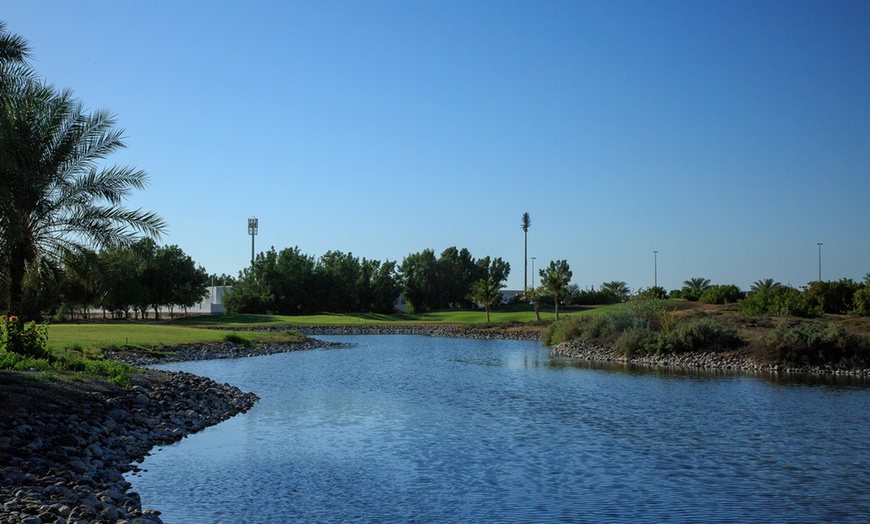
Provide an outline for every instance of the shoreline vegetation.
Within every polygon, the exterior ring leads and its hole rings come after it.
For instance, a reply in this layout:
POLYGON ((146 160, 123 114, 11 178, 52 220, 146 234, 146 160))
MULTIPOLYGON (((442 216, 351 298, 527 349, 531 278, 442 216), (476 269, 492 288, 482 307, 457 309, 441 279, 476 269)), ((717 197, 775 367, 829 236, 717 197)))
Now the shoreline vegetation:
MULTIPOLYGON (((144 328, 170 330, 167 340, 179 340, 174 344, 103 344, 99 357, 136 367, 126 387, 80 373, 38 370, 0 371, 0 501, 0 522, 59 523, 112 522, 146 524, 160 523, 159 510, 143 509, 142 502, 123 475, 137 474, 137 464, 153 447, 169 444, 251 408, 258 400, 255 394, 193 374, 141 369, 157 363, 222 358, 241 358, 329 346, 315 336, 356 334, 413 335, 483 339, 542 340, 549 343, 551 355, 594 362, 669 369, 714 370, 777 373, 842 374, 870 377, 870 368, 827 363, 820 365, 788 365, 760 362, 757 358, 758 339, 751 334, 753 324, 768 333, 776 330, 775 321, 752 319, 739 332, 751 341, 741 347, 650 353, 626 352, 599 330, 597 339, 574 330, 566 340, 554 341, 555 325, 602 324, 614 310, 607 309, 604 314, 570 314, 558 324, 507 322, 503 324, 390 323, 377 321, 325 324, 286 324, 284 318, 258 323, 255 318, 190 318, 180 323, 190 327, 148 325, 144 328), (191 341, 190 330, 201 334, 198 342, 191 341)), ((119 328, 102 328, 113 337, 131 326, 125 323, 119 328)), ((93 354, 99 336, 79 351, 93 354)), ((721 312, 688 312, 681 315, 715 316, 721 312)), ((783 324, 797 329, 801 325, 785 320, 783 324)), ((72 333, 86 325, 64 328, 72 333)))

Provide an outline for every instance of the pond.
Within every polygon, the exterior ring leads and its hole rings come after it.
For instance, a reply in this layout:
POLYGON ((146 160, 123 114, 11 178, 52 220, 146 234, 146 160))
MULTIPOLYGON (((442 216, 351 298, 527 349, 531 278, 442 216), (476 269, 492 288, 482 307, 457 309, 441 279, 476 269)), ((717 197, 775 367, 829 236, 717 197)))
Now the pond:
POLYGON ((140 465, 146 470, 129 479, 147 507, 158 508, 167 524, 214 522, 538 522, 627 521, 658 522, 771 522, 866 521, 870 508, 870 388, 859 382, 777 380, 744 374, 680 373, 582 365, 550 357, 540 342, 488 341, 393 335, 318 337, 343 344, 339 347, 245 359, 190 362, 158 367, 192 372, 257 393, 262 400, 250 411, 155 452, 140 465))

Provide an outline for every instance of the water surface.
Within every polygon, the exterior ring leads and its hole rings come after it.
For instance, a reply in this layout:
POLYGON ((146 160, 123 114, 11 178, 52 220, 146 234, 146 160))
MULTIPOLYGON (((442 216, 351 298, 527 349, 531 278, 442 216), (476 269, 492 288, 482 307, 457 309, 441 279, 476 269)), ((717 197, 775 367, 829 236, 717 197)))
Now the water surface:
POLYGON ((573 522, 601 521, 690 522, 770 522, 865 521, 870 512, 870 388, 860 385, 772 380, 740 374, 641 372, 624 368, 575 366, 550 358, 540 343, 368 335, 321 338, 348 343, 342 347, 253 358, 170 364, 162 368, 189 371, 257 393, 262 399, 251 411, 155 452, 142 465, 147 471, 130 479, 146 507, 158 508, 167 523, 240 522, 573 522))

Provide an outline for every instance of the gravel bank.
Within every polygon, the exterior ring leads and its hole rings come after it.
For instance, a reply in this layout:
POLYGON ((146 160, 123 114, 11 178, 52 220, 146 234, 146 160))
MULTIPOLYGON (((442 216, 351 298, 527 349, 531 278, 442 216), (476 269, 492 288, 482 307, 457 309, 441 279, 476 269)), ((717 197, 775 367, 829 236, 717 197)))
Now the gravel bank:
POLYGON ((115 360, 138 366, 148 366, 161 363, 251 357, 299 351, 328 346, 328 343, 314 339, 308 339, 303 342, 292 344, 260 344, 255 347, 248 348, 238 344, 224 342, 182 345, 173 347, 157 348, 148 354, 107 352, 106 356, 115 360))
POLYGON ((160 523, 159 512, 142 509, 139 495, 129 490, 131 486, 122 474, 135 469, 134 463, 142 459, 152 447, 176 442, 188 435, 249 409, 258 399, 254 394, 241 392, 238 388, 186 373, 172 373, 150 370, 134 378, 134 386, 128 390, 103 383, 36 382, 20 373, 2 372, 2 416, 0 420, 0 523, 89 523, 93 522, 147 524, 160 523))
POLYGON ((540 329, 514 328, 501 329, 497 328, 481 328, 462 326, 423 325, 371 325, 315 326, 305 325, 299 326, 285 325, 283 326, 271 326, 252 328, 250 330, 267 331, 281 331, 292 329, 308 336, 329 335, 389 335, 406 334, 453 338, 508 340, 540 340, 540 329))
POLYGON ((662 368, 724 370, 779 373, 804 373, 820 375, 828 374, 870 377, 870 369, 860 369, 845 367, 819 366, 791 367, 783 365, 772 365, 758 363, 735 351, 721 352, 696 352, 659 356, 642 356, 624 357, 616 355, 614 348, 605 345, 585 343, 577 341, 568 341, 555 346, 550 349, 551 355, 600 362, 625 363, 642 366, 653 366, 662 368))

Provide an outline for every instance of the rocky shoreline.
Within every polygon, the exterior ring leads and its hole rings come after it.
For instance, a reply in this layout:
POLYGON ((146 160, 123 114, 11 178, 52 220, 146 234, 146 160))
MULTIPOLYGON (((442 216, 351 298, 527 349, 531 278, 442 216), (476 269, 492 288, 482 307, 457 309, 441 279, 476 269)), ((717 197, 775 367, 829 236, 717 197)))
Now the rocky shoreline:
POLYGON ((0 421, 0 522, 32 524, 47 523, 114 523, 153 524, 161 522, 158 511, 143 510, 138 493, 130 491, 131 484, 125 480, 123 474, 136 468, 133 464, 143 458, 155 446, 169 444, 249 409, 259 399, 252 393, 245 393, 235 387, 190 374, 148 370, 133 379, 133 387, 126 389, 101 382, 85 384, 68 381, 34 383, 32 377, 16 372, 2 372, 4 413, 0 421))
POLYGON ((550 349, 551 355, 602 363, 616 363, 652 367, 675 369, 695 369, 729 371, 825 375, 837 375, 870 377, 870 369, 860 368, 825 366, 812 366, 794 367, 777 364, 762 364, 750 359, 738 351, 716 352, 699 352, 654 356, 634 356, 630 357, 618 356, 613 347, 599 344, 576 341, 569 341, 558 344, 550 349))
POLYGON ((307 339, 302 342, 291 344, 271 344, 265 343, 250 347, 227 342, 192 344, 155 349, 146 354, 123 352, 106 352, 106 356, 115 360, 139 367, 174 362, 254 357, 282 353, 301 351, 328 346, 328 343, 314 339, 307 339))
POLYGON ((359 325, 297 325, 263 326, 248 328, 232 328, 236 331, 244 330, 261 331, 283 331, 291 329, 307 336, 340 335, 419 335, 450 338, 485 339, 500 340, 527 340, 531 341, 540 340, 540 329, 512 328, 482 328, 467 326, 435 325, 393 325, 361 324, 359 325))

